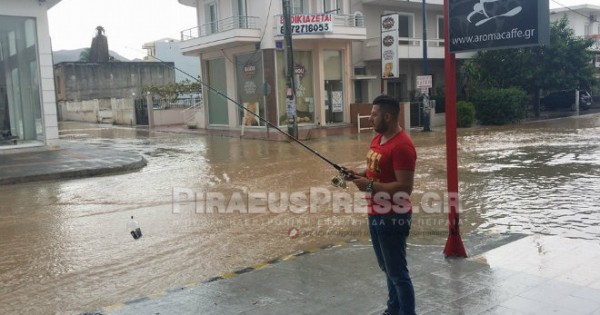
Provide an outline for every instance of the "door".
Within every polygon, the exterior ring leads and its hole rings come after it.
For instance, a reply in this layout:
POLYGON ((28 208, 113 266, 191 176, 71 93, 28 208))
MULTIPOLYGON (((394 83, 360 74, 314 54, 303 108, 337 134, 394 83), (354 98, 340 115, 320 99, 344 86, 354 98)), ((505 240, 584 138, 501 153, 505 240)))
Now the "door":
POLYGON ((326 123, 343 123, 343 85, 341 80, 326 80, 324 88, 326 94, 325 97, 326 119, 326 123))
POLYGON ((148 125, 148 112, 147 103, 145 99, 135 99, 134 103, 135 105, 135 111, 136 125, 148 125))

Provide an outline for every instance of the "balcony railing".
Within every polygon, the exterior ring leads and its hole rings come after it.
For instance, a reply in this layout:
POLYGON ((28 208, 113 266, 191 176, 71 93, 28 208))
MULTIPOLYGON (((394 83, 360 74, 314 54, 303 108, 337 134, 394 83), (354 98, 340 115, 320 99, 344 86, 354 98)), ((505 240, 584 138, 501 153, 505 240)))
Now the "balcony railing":
POLYGON ((233 16, 228 18, 205 24, 199 26, 181 31, 181 40, 184 41, 202 37, 227 31, 237 29, 258 29, 258 17, 250 16, 233 16))
POLYGON ((365 27, 364 18, 364 16, 359 14, 355 15, 335 14, 333 16, 333 22, 334 26, 358 27, 365 27))
MULTIPOLYGON (((423 38, 402 37, 398 37, 398 42, 399 46, 423 46, 423 38)), ((376 37, 368 38, 364 44, 367 47, 379 47, 381 44, 381 37, 376 37)), ((427 39, 427 47, 444 47, 444 39, 437 39, 427 39)))

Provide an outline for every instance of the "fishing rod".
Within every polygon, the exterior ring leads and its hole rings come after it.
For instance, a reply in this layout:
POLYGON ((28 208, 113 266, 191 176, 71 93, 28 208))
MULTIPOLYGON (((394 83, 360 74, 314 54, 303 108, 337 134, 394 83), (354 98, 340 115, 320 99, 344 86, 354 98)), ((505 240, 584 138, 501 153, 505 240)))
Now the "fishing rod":
MULTIPOLYGON (((220 91, 212 87, 207 83, 179 68, 173 64, 172 68, 195 80, 203 86, 230 101, 243 110, 257 118, 267 125, 280 132, 293 141, 297 143, 329 164, 337 170, 339 174, 331 179, 332 186, 346 188, 346 180, 356 178, 354 174, 347 169, 335 163, 324 156, 298 139, 261 116, 250 110, 235 100, 224 94, 220 91)), ((151 57, 170 67, 170 64, 155 56, 151 57)))

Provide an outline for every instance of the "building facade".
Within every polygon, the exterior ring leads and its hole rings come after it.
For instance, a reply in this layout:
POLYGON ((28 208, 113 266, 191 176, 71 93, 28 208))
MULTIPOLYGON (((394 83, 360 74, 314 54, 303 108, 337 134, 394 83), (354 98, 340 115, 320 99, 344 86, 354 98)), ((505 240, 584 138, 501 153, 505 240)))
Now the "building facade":
MULTIPOLYGON (((200 57, 203 80, 213 88, 238 102, 271 122, 281 125, 287 125, 286 96, 286 65, 282 31, 282 2, 273 0, 178 0, 182 4, 195 7, 197 11, 198 26, 182 32, 181 50, 186 55, 200 57)), ((299 126, 323 126, 350 123, 350 104, 353 98, 352 42, 366 40, 366 30, 361 13, 352 11, 351 0, 291 0, 291 8, 294 15, 294 74, 296 85, 296 107, 299 126)), ((200 128, 234 128, 242 126, 265 127, 264 123, 247 117, 243 110, 214 91, 206 91, 204 97, 205 111, 204 120, 198 123, 200 128)))
MULTIPOLYGON (((444 23, 443 0, 426 0, 426 42, 424 38, 422 1, 396 1, 362 0, 353 2, 352 10, 363 13, 367 30, 367 40, 355 44, 353 63, 357 79, 365 76, 366 80, 355 80, 355 99, 359 102, 368 102, 375 95, 382 92, 393 96, 403 101, 411 101, 411 95, 417 94, 416 77, 425 74, 432 75, 433 87, 430 92, 435 94, 435 90, 444 86, 444 23), (397 45, 397 73, 391 79, 382 79, 382 30, 381 26, 382 16, 397 15, 398 40, 397 45), (428 73, 424 73, 424 44, 426 47, 428 73)), ((464 58, 463 54, 458 54, 457 58, 464 58)))
POLYGON ((181 53, 179 40, 168 38, 163 39, 143 44, 143 48, 147 51, 147 56, 144 57, 144 61, 173 62, 175 68, 175 76, 176 82, 193 81, 200 77, 200 60, 196 57, 185 56, 181 53))
POLYGON ((588 4, 580 5, 550 9, 550 21, 555 22, 565 17, 567 18, 569 26, 573 29, 574 35, 580 37, 591 38, 595 40, 595 42, 591 49, 595 54, 594 62, 596 69, 596 77, 600 79, 600 6, 588 4))
POLYGON ((0 153, 58 146, 58 129, 52 61, 52 52, 48 26, 47 11, 61 0, 3 0, 0 6, 0 153))

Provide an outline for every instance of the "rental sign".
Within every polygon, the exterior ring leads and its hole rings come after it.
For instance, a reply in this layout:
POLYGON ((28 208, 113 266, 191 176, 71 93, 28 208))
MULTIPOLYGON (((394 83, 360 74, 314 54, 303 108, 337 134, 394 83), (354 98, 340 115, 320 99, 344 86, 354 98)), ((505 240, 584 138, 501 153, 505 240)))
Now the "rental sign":
POLYGON ((540 45, 549 43, 549 7, 548 0, 449 0, 449 52, 478 51, 476 50, 506 48, 540 45))
MULTIPOLYGON (((317 14, 305 14, 295 15, 291 16, 291 24, 292 34, 307 34, 324 33, 328 33, 333 31, 333 18, 332 14, 319 13, 317 14)), ((279 27, 277 29, 278 35, 284 35, 284 18, 281 14, 278 19, 279 23, 279 27)))

